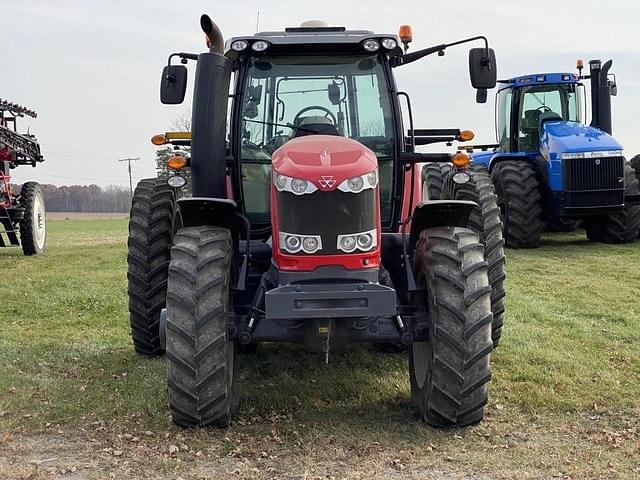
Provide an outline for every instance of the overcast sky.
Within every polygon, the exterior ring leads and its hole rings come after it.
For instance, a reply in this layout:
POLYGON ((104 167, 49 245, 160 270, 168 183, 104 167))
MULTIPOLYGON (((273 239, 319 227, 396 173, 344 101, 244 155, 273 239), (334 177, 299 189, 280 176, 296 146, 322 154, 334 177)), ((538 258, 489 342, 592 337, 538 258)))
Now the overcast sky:
MULTIPOLYGON (((141 157, 133 166, 134 181, 154 174, 154 149, 149 140, 153 134, 166 131, 172 120, 190 109, 190 99, 180 106, 162 106, 158 98, 160 74, 169 53, 176 51, 203 52, 203 36, 199 27, 199 15, 206 11, 221 28, 225 37, 254 33, 259 9, 259 30, 277 30, 310 19, 323 19, 334 25, 368 29, 381 33, 396 33, 400 24, 411 23, 414 31, 414 49, 484 33, 497 53, 499 78, 537 72, 574 71, 576 59, 613 58, 619 94, 613 101, 613 133, 624 146, 628 157, 640 152, 640 137, 635 131, 640 103, 640 47, 637 34, 640 23, 640 2, 629 0, 563 2, 546 0, 524 1, 348 1, 343 0, 301 1, 210 1, 112 0, 108 1, 36 0, 0 0, 1 62, 0 97, 36 109, 39 118, 21 123, 25 130, 28 125, 41 143, 46 162, 33 169, 24 166, 13 171, 15 182, 31 180, 55 184, 128 184, 127 167, 116 160, 123 157, 141 157)), ((430 128, 458 127, 474 129, 477 142, 491 142, 494 138, 493 92, 486 105, 475 105, 475 91, 470 87, 467 66, 467 46, 449 49, 445 57, 433 56, 396 70, 399 88, 410 93, 417 127, 430 128)))

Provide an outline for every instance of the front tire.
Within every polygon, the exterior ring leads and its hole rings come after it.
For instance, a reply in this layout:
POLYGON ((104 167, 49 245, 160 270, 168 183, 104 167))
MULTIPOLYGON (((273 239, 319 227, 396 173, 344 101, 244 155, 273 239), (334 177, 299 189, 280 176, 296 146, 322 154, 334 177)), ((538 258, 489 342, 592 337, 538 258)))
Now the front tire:
POLYGON ((40 185, 35 182, 27 182, 22 185, 20 197, 20 204, 25 210, 23 219, 20 222, 20 239, 24 255, 28 256, 44 254, 46 244, 46 215, 44 197, 40 185))
POLYGON ((166 335, 167 378, 170 407, 174 423, 185 427, 208 426, 227 427, 237 406, 237 396, 235 390, 235 374, 236 356, 235 343, 228 338, 228 318, 230 311, 230 288, 233 251, 231 232, 223 228, 204 226, 184 228, 177 232, 172 250, 168 281, 166 335))
POLYGON ((542 208, 542 201, 535 169, 528 160, 505 160, 496 164, 491 173, 503 219, 504 229, 504 238, 507 246, 513 248, 534 248, 539 245, 543 224, 541 220, 542 208))
POLYGON ((491 291, 483 247, 477 235, 469 229, 456 227, 440 227, 427 229, 422 232, 416 246, 414 267, 424 291, 415 295, 418 311, 428 315, 429 342, 413 342, 409 354, 409 361, 412 402, 417 415, 425 422, 436 427, 460 427, 476 423, 483 418, 485 406, 488 400, 488 383, 491 377, 490 356, 493 346, 491 339, 491 326, 492 320, 490 296, 491 291))
MULTIPOLYGON (((626 205, 622 211, 612 214, 601 216, 587 218, 585 222, 585 227, 588 239, 595 242, 601 242, 611 244, 619 244, 632 242, 637 238, 640 232, 640 205, 626 205)), ((640 186, 639 181, 636 177, 636 172, 629 162, 625 162, 624 171, 625 195, 640 193, 640 186)))
POLYGON ((159 336, 159 326, 161 311, 165 306, 167 290, 167 283, 170 254, 174 225, 175 203, 175 191, 165 181, 158 179, 144 179, 139 182, 134 193, 130 214, 127 258, 128 300, 131 334, 135 350, 140 354, 152 356, 163 353, 159 336))
POLYGON ((453 199, 473 201, 478 204, 470 214, 468 226, 478 234, 485 249, 485 257, 488 263, 488 272, 491 289, 491 309, 493 314, 492 333, 492 339, 494 347, 498 346, 501 336, 504 322, 505 304, 504 300, 505 296, 504 282, 505 278, 505 264, 504 243, 498 198, 495 193, 491 177, 486 167, 478 164, 469 166, 470 181, 464 184, 457 184, 452 181, 453 199))

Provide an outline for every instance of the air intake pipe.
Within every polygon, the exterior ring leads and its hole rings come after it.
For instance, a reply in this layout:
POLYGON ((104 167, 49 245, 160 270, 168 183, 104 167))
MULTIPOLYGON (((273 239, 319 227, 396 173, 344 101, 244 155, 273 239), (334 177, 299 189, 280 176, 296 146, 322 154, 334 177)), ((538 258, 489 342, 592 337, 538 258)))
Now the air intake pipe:
POLYGON ((592 120, 590 125, 610 134, 612 133, 611 96, 611 87, 608 78, 608 74, 612 64, 612 60, 609 60, 603 64, 598 60, 591 60, 589 63, 590 70, 591 90, 592 120))
POLYGON ((232 62, 223 55, 223 38, 219 28, 207 15, 202 15, 200 23, 210 46, 210 52, 198 54, 192 109, 191 166, 192 170, 192 191, 194 197, 227 198, 226 185, 226 126, 229 86, 232 62))

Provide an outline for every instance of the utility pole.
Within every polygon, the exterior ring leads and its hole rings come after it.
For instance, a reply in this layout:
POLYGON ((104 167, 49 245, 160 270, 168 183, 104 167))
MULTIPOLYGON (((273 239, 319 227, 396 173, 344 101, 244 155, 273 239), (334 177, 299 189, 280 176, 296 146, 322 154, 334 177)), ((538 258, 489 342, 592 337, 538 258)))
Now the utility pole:
POLYGON ((126 158, 120 159, 117 161, 122 162, 127 162, 128 164, 128 172, 129 176, 130 190, 131 198, 133 198, 132 177, 131 166, 131 162, 141 160, 139 159, 141 158, 138 157, 134 158, 126 158))

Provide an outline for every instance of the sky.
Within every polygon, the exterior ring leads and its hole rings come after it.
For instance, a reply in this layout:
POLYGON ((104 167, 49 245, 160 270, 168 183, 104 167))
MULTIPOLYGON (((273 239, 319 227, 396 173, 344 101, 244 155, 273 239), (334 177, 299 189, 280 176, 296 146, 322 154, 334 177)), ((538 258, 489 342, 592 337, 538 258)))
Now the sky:
MULTIPOLYGON (((637 41, 637 28, 640 23, 640 2, 629 0, 562 2, 551 0, 522 1, 458 0, 454 2, 418 1, 273 1, 135 0, 83 1, 75 0, 0 0, 1 60, 0 97, 36 110, 39 118, 20 122, 21 130, 29 129, 39 139, 46 161, 35 169, 23 166, 13 170, 15 183, 31 180, 59 185, 79 184, 128 185, 127 167, 119 158, 140 157, 132 166, 134 181, 154 175, 154 147, 150 142, 151 135, 169 130, 174 119, 190 111, 190 91, 183 106, 165 106, 159 103, 160 74, 169 54, 176 51, 205 52, 204 38, 199 26, 200 14, 207 12, 221 28, 225 37, 255 33, 259 11, 259 30, 278 30, 311 19, 327 20, 328 24, 395 34, 401 24, 412 24, 414 37, 413 50, 480 34, 486 35, 497 56, 499 78, 539 72, 574 71, 576 59, 613 58, 619 93, 613 100, 613 134, 624 146, 628 158, 640 152, 640 137, 635 130, 640 98, 640 45, 637 41)), ((431 56, 396 70, 398 87, 410 95, 417 128, 468 128, 476 131, 476 143, 494 142, 494 91, 490 91, 488 104, 476 104, 468 73, 467 46, 448 49, 445 57, 431 56)))

